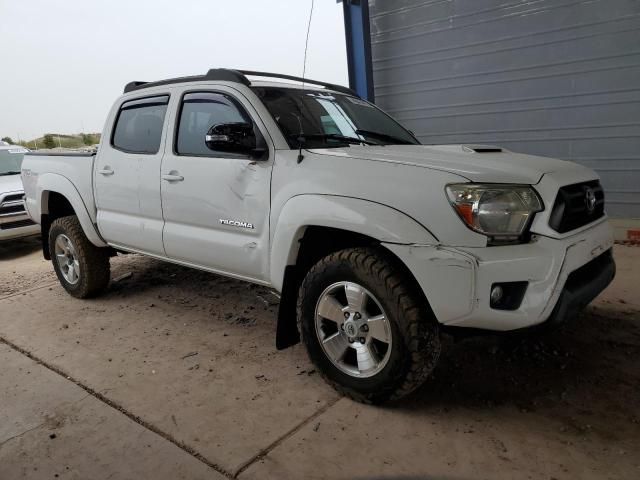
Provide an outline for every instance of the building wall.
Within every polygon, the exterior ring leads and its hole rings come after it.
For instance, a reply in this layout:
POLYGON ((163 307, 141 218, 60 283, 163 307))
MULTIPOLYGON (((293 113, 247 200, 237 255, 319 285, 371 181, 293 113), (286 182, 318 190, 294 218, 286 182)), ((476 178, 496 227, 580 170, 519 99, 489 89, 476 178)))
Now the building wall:
POLYGON ((371 0, 369 4, 374 84, 376 102, 415 133, 423 143, 485 143, 499 145, 514 151, 572 160, 595 169, 600 175, 606 191, 609 216, 621 218, 640 218, 640 0, 371 0))

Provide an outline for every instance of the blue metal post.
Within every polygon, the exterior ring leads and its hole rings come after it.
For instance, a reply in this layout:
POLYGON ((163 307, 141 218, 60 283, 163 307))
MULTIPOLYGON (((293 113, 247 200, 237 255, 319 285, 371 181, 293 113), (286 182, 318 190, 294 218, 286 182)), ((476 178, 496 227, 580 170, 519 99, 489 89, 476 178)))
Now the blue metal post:
POLYGON ((350 87, 357 92, 359 96, 373 102, 374 96, 371 49, 368 0, 343 0, 344 21, 345 27, 349 81, 350 87))

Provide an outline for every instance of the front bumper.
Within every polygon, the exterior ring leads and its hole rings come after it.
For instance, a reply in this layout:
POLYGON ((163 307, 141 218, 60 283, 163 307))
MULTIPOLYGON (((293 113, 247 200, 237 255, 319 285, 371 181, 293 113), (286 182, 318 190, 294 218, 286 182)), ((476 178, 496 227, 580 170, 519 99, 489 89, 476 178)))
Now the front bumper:
POLYGON ((508 246, 473 248, 384 244, 387 248, 396 254, 410 270, 422 288, 438 321, 445 325, 501 331, 513 330, 532 326, 548 320, 557 321, 573 314, 594 299, 612 280, 615 268, 610 252, 613 244, 612 229, 604 218, 586 230, 561 239, 540 236, 528 244, 508 246), (527 282, 527 287, 519 307, 513 310, 499 310, 491 307, 489 297, 492 285, 505 282, 527 282), (604 265, 600 270, 588 267, 592 262, 604 265), (595 261, 603 255, 611 261, 595 261))
POLYGON ((546 321, 548 323, 561 323, 564 319, 573 317, 589 304, 593 300, 609 285, 615 276, 616 268, 611 249, 605 252, 588 263, 571 273, 568 277, 561 294, 550 316, 546 321))

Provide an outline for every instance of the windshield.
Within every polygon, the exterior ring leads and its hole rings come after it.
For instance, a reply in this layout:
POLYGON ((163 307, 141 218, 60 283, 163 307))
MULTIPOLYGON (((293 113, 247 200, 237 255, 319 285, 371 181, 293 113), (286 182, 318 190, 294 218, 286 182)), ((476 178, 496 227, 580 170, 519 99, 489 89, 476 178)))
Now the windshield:
POLYGON ((20 174, 21 166, 26 150, 20 147, 16 147, 15 149, 0 149, 0 175, 4 176, 5 175, 20 174))
POLYGON ((273 87, 253 87, 254 91, 260 98, 275 120, 291 148, 296 150, 301 144, 306 148, 318 148, 341 147, 355 144, 376 145, 419 144, 412 134, 385 113, 370 103, 359 98, 337 93, 323 91, 273 87))

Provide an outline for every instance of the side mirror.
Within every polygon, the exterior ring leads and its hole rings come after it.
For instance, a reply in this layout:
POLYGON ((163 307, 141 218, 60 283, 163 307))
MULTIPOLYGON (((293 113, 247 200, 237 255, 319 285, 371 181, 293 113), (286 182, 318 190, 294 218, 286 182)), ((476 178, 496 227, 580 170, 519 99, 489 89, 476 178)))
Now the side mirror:
POLYGON ((261 137, 257 139, 256 134, 252 125, 248 123, 240 122, 228 123, 214 125, 208 131, 205 137, 205 143, 208 148, 215 151, 249 155, 253 157, 261 157, 265 153, 266 149, 263 145, 258 144, 265 144, 261 137))

